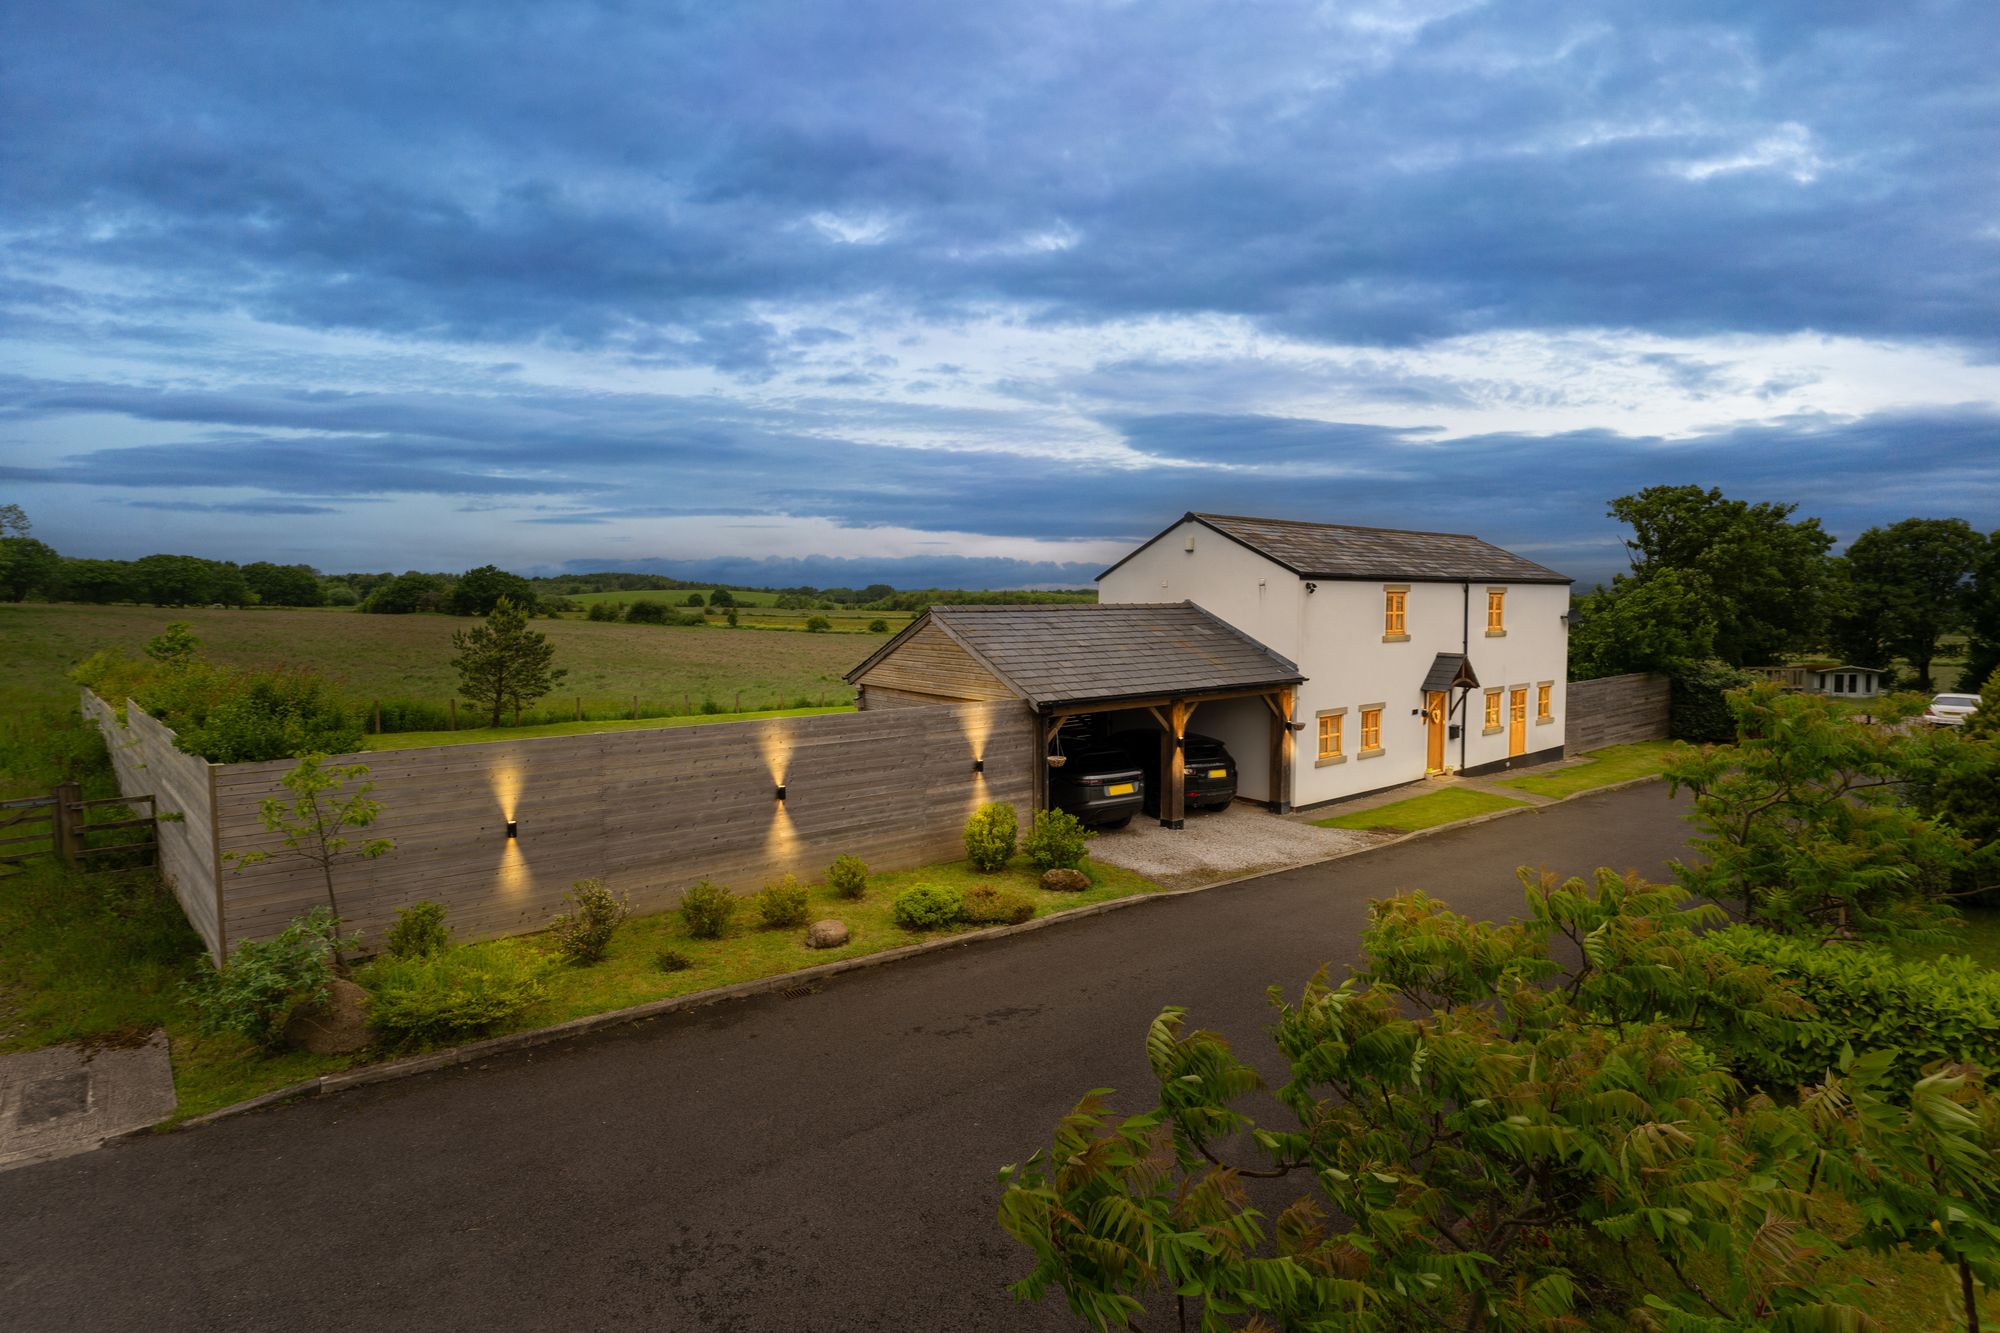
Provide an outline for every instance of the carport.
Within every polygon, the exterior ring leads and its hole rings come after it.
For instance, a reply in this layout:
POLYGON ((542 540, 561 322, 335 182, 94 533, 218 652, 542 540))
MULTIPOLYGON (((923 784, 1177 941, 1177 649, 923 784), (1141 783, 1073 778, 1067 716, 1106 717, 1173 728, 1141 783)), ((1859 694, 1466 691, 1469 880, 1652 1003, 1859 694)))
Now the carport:
POLYGON ((1304 681, 1295 664, 1189 601, 1175 604, 934 606, 845 677, 857 687, 860 708, 875 709, 1015 698, 1034 714, 1041 744, 1034 779, 1037 808, 1048 805, 1048 756, 1066 722, 1085 715, 1119 715, 1121 720, 1158 729, 1161 748, 1160 822, 1180 829, 1185 817, 1184 741, 1197 714, 1218 719, 1239 766, 1239 795, 1254 765, 1269 809, 1289 811, 1296 725, 1292 716, 1297 687, 1304 681))

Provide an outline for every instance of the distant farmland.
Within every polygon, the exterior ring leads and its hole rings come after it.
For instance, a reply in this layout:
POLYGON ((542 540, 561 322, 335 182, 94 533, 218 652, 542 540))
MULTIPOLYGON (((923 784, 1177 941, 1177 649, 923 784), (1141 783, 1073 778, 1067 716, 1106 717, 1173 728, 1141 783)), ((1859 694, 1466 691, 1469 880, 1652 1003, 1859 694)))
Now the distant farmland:
MULTIPOLYGON (((441 615, 367 615, 345 610, 202 609, 24 603, 0 605, 0 702, 74 698, 65 673, 101 647, 137 651, 171 621, 187 621, 215 660, 248 666, 307 665, 338 681, 360 701, 402 699, 444 706, 455 690, 450 636, 477 621, 441 615)), ((701 708, 705 700, 729 710, 772 707, 807 700, 846 703, 852 695, 841 677, 886 638, 876 634, 828 634, 594 623, 571 618, 534 622, 557 648, 557 661, 570 675, 546 705, 562 707, 580 698, 585 709, 628 708, 636 695, 644 712, 701 708)), ((899 626, 907 617, 886 617, 899 626)))

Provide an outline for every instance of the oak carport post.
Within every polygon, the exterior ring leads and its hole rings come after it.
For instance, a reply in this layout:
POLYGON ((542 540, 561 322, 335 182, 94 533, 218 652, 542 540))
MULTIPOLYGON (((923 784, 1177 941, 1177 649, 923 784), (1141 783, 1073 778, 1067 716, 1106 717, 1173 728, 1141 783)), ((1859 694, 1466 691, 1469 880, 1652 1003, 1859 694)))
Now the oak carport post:
MULTIPOLYGON (((1297 724, 1292 717, 1296 689, 1288 687, 1216 691, 1151 699, 1072 703, 1046 709, 1040 714, 1041 751, 1045 757, 1066 722, 1080 714, 1125 711, 1143 712, 1158 726, 1163 790, 1158 794, 1160 826, 1177 830, 1184 827, 1186 811, 1185 741, 1194 714, 1202 703, 1253 697, 1262 700, 1270 715, 1270 799, 1264 804, 1275 813, 1289 813, 1297 724)), ((1047 808, 1050 797, 1046 763, 1038 772, 1037 807, 1047 808)))

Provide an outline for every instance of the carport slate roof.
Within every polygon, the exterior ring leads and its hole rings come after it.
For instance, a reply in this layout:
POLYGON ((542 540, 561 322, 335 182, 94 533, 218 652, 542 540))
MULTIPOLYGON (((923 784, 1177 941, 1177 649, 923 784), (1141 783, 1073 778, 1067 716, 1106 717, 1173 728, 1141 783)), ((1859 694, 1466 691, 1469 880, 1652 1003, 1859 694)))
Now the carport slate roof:
POLYGON ((1295 664, 1192 602, 1164 604, 935 606, 846 677, 854 682, 927 621, 937 626, 1035 706, 1178 696, 1299 684, 1304 678, 1295 664))
POLYGON ((1470 535, 1189 512, 1179 521, 1197 521, 1253 550, 1304 578, 1410 580, 1455 582, 1487 580, 1510 583, 1572 583, 1571 578, 1470 535))

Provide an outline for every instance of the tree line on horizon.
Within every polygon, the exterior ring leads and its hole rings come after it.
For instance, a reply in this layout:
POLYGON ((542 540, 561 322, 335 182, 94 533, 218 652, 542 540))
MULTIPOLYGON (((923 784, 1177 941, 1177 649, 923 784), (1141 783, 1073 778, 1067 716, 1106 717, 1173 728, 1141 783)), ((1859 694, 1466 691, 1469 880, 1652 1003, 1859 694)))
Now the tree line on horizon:
POLYGON ((1897 658, 1908 663, 1915 688, 1933 689, 1932 668, 1949 636, 1964 634, 1968 644, 1961 685, 1973 691, 2000 666, 2000 530, 1985 535, 1961 518, 1912 518, 1866 529, 1839 555, 1830 554, 1835 540, 1814 517, 1796 517, 1797 504, 1741 501, 1695 485, 1658 485, 1609 501, 1609 515, 1627 525, 1631 571, 1573 599, 1570 639, 1570 678, 1584 679, 1654 670, 1680 678, 1713 663, 1733 669, 1781 664, 1814 654, 1834 654, 1848 664, 1888 670, 1897 658))

